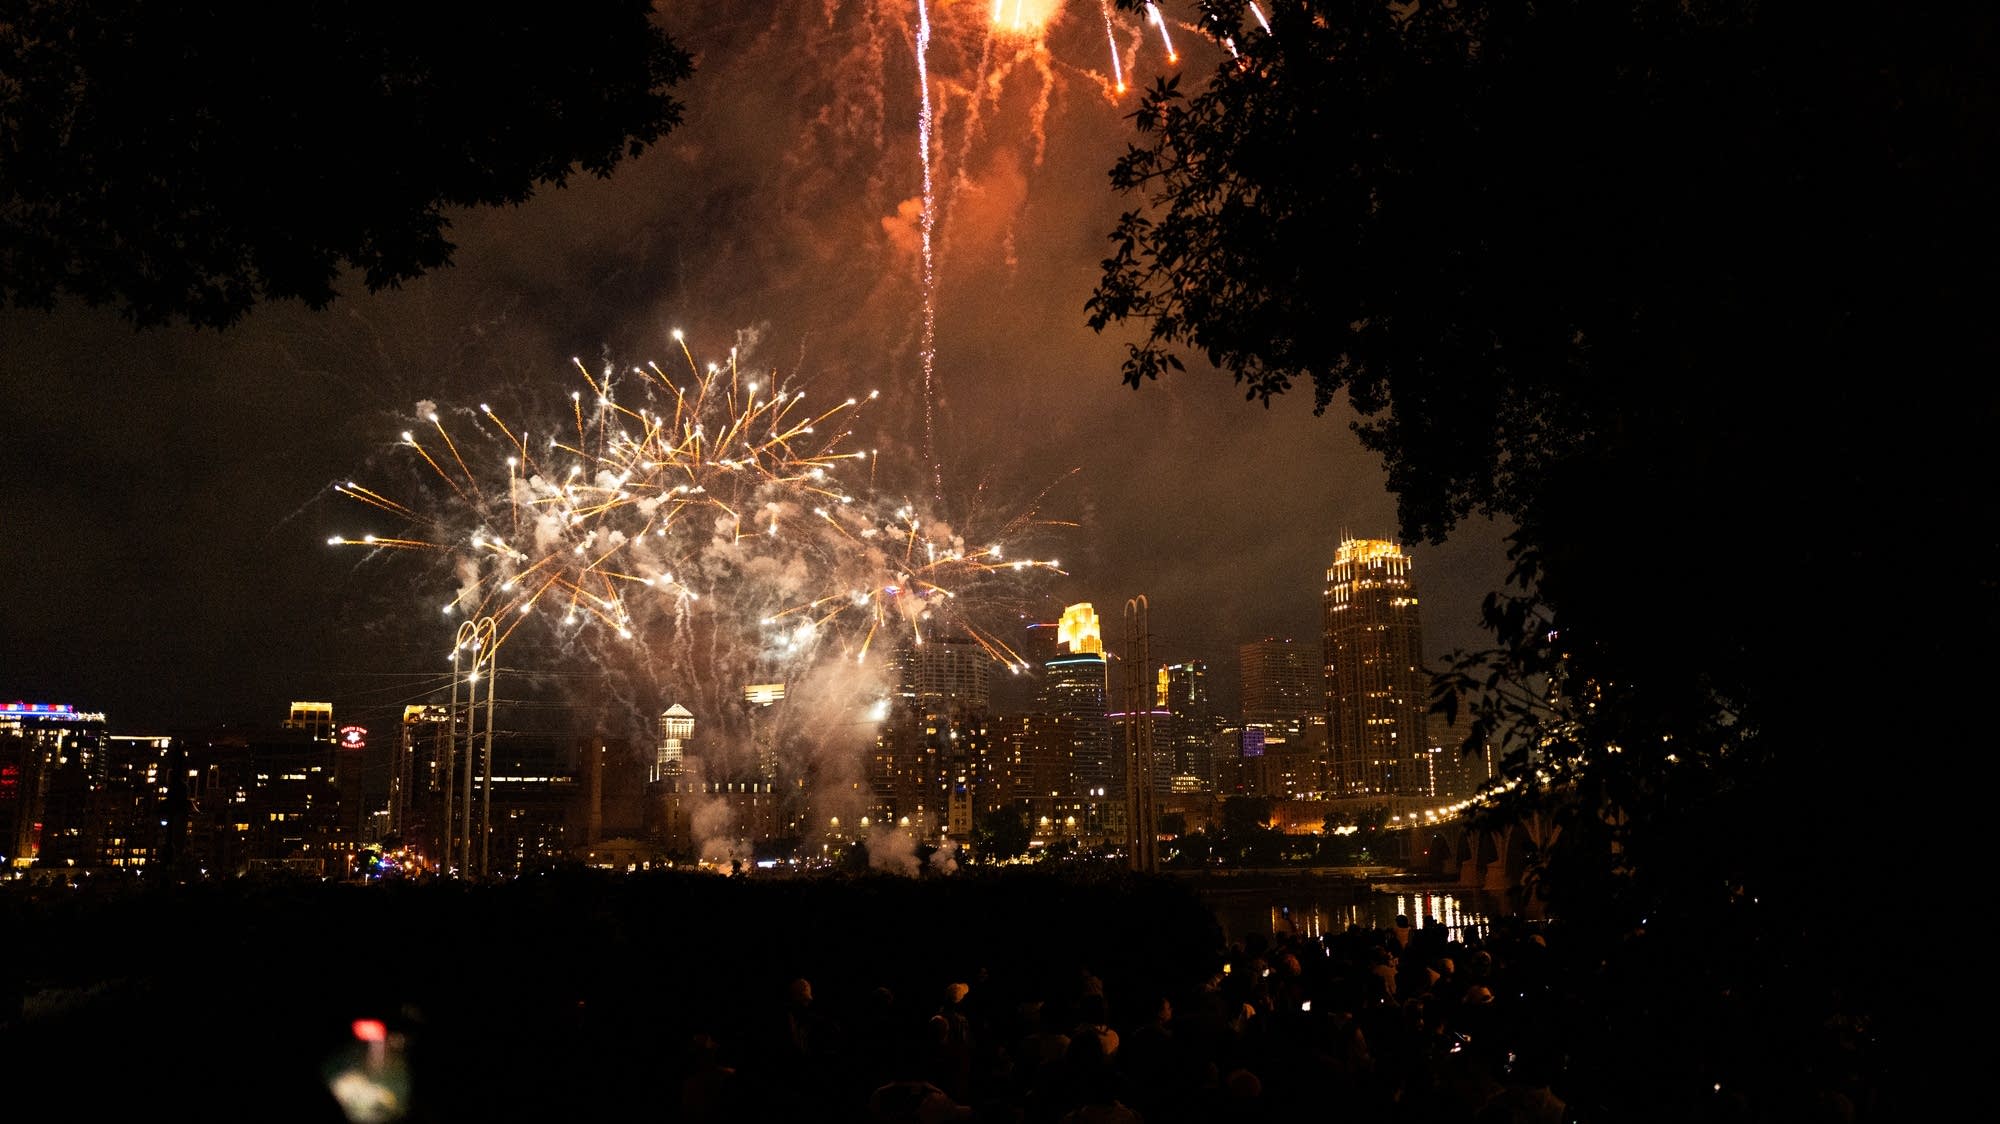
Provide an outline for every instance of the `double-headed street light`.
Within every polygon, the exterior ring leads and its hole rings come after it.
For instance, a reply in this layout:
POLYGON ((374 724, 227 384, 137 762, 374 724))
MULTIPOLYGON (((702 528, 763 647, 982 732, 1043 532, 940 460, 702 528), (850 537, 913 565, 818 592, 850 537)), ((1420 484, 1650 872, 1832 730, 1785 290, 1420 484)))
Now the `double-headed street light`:
POLYGON ((447 743, 445 818, 446 831, 445 868, 451 870, 455 853, 461 875, 483 878, 488 870, 493 748, 494 683, 497 678, 497 627, 491 616, 463 622, 459 627, 452 656, 453 668, 451 719, 453 732, 447 743), (477 861, 473 852, 472 810, 474 802, 473 763, 483 744, 477 861), (463 761, 459 762, 457 730, 461 683, 465 689, 463 761), (462 773, 463 783, 458 795, 454 794, 456 776, 462 773), (483 725, 481 721, 481 697, 484 701, 483 725), (459 830, 452 830, 456 815, 459 830))

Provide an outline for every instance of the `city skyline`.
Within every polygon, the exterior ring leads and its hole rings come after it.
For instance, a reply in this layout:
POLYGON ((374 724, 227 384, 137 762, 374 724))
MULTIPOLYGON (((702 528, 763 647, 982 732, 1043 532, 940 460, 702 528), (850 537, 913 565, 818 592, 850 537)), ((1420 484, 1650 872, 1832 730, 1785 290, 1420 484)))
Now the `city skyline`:
POLYGON ((159 735, 124 735, 101 715, 60 704, 0 704, 0 811, 12 861, 110 867, 191 861, 204 870, 328 870, 372 853, 390 868, 487 876, 568 863, 727 863, 789 839, 793 861, 866 835, 874 846, 900 830, 898 852, 922 841, 971 848, 983 824, 1018 821, 1027 847, 1124 847, 1141 870, 1157 869, 1163 807, 1173 814, 1176 836, 1239 796, 1261 800, 1287 830, 1316 832, 1332 820, 1429 800, 1431 814, 1474 793, 1491 771, 1459 764, 1456 741, 1427 715, 1419 586, 1407 555, 1384 540, 1345 539, 1327 572, 1322 645, 1269 637, 1237 646, 1241 703, 1234 715, 1215 710, 1204 661, 1153 662, 1144 600, 1129 601, 1108 648, 1105 618, 1090 601, 1068 604, 1056 619, 1021 625, 1018 636, 976 636, 939 617, 890 642, 884 692, 850 733, 824 727, 812 682, 740 682, 720 705, 671 702, 657 713, 524 730, 498 692, 489 622, 468 622, 450 695, 405 707, 396 725, 370 729, 324 700, 292 700, 281 722, 159 735), (995 644, 1010 652, 1021 686, 999 699, 992 690, 995 644))

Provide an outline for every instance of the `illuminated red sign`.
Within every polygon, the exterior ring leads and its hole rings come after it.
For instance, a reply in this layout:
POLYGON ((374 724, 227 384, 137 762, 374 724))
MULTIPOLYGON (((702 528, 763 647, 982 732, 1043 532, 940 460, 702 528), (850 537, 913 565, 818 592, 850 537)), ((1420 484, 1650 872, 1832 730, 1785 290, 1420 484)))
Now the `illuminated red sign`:
POLYGON ((338 733, 338 743, 341 748, 348 749, 358 749, 365 748, 367 732, 365 728, 357 725, 342 726, 338 733))
POLYGON ((11 716, 32 716, 70 718, 77 717, 74 706, 67 704, 28 703, 17 701, 10 703, 0 704, 0 715, 11 716))

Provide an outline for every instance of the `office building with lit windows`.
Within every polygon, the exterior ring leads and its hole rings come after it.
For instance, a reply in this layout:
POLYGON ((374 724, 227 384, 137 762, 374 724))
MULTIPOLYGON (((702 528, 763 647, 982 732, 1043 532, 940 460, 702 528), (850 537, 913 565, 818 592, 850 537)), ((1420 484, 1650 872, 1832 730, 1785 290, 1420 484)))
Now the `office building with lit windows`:
POLYGON ((181 757, 174 749, 174 739, 168 735, 107 735, 104 746, 105 769, 93 803, 94 817, 99 826, 100 860, 103 866, 136 870, 161 863, 173 850, 169 844, 171 811, 169 798, 173 783, 172 771, 181 757))
POLYGON ((1170 714, 1168 729, 1171 759, 1166 791, 1209 792, 1214 790, 1213 743, 1221 725, 1214 711, 1208 691, 1206 661, 1191 660, 1165 666, 1159 671, 1164 706, 1170 714))
POLYGON ((1329 794, 1336 797, 1380 795, 1438 796, 1428 731, 1429 676, 1424 665, 1418 594, 1412 580, 1411 560, 1396 543, 1386 540, 1343 538, 1327 574, 1324 602, 1324 656, 1330 775, 1329 794))
POLYGON ((336 736, 331 702, 293 701, 290 705, 288 716, 282 724, 284 729, 304 731, 311 739, 333 742, 336 736))
POLYGON ((680 775, 686 768, 689 747, 692 741, 695 723, 692 713, 683 705, 674 702, 658 718, 659 735, 654 757, 650 780, 655 783, 680 775))
POLYGON ((1490 744, 1482 742, 1473 744, 1468 751, 1469 719, 1462 714, 1456 724, 1448 723, 1442 714, 1429 714, 1430 767, 1434 794, 1453 798, 1471 796, 1481 791, 1495 774, 1494 754, 1490 744))
POLYGON ((1088 602, 1067 606, 1058 630, 1058 652, 1043 665, 1039 708, 1047 717, 1047 752, 1053 757, 1054 773, 1064 779, 1053 794, 1055 806, 1046 813, 1054 824, 1065 825, 1067 833, 1087 844, 1123 838, 1123 745, 1113 736, 1108 703, 1108 664, 1094 607, 1088 602))
POLYGON ((1287 736, 1303 736, 1303 731, 1324 709, 1324 677, 1317 653, 1289 638, 1269 637, 1240 644, 1238 650, 1241 681, 1241 722, 1246 727, 1255 727, 1287 736))
POLYGON ((102 848, 91 800, 104 781, 106 724, 104 714, 81 711, 67 704, 13 702, 0 705, 0 864, 24 869, 34 865, 92 863, 102 848))
POLYGON ((334 782, 334 745, 314 730, 288 725, 280 729, 231 728, 189 740, 187 762, 188 854, 195 867, 213 876, 286 871, 318 877, 344 876, 348 842, 341 830, 338 790, 334 782))
POLYGON ((905 635, 897 643, 889 660, 896 700, 907 709, 931 712, 970 712, 990 709, 993 656, 971 636, 943 634, 927 630, 920 642, 915 636, 905 635))
POLYGON ((1244 736, 1233 774, 1235 789, 1288 799, 1317 797, 1324 789, 1326 769, 1326 681, 1320 653, 1309 643, 1303 644, 1288 638, 1269 637, 1238 645, 1241 700, 1240 728, 1244 736))
POLYGON ((1083 603, 1067 607, 1059 634, 1059 650, 1044 664, 1041 691, 1042 710, 1050 717, 1056 760, 1061 762, 1062 794, 1071 796, 1107 790, 1112 784, 1115 753, 1108 716, 1108 666, 1093 606, 1083 603))
POLYGON ((871 820, 910 828, 927 836, 941 833, 958 840, 970 838, 972 816, 1005 800, 1009 786, 1000 780, 1001 754, 991 711, 991 655, 974 638, 928 629, 901 637, 890 652, 888 662, 890 695, 868 764, 871 820))

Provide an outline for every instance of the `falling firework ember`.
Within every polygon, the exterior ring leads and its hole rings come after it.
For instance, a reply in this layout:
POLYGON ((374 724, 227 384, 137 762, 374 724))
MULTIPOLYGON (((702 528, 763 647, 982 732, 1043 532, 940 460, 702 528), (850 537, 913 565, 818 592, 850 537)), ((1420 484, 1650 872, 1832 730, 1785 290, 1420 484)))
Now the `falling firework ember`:
MULTIPOLYGON (((1071 11, 1063 0, 992 0, 990 7, 942 5, 934 21, 931 0, 917 0, 913 10, 890 4, 895 14, 880 22, 900 28, 907 19, 915 50, 918 104, 916 127, 920 177, 916 207, 922 318, 919 350, 926 416, 925 451, 936 486, 935 499, 944 499, 933 408, 940 396, 935 360, 937 288, 937 228, 952 207, 951 197, 968 185, 974 146, 986 132, 985 116, 997 112, 1011 89, 1028 102, 1027 134, 1033 145, 1033 163, 1040 166, 1048 140, 1047 121, 1061 73, 1092 83, 1114 104, 1126 99, 1128 78, 1145 43, 1156 37, 1166 68, 1177 68, 1181 61, 1167 19, 1155 3, 1143 3, 1140 16, 1119 11, 1111 0, 1096 0, 1096 13, 1108 49, 1108 70, 1071 58, 1060 58, 1052 42, 1071 11), (939 198, 939 171, 950 168, 946 198, 939 198)), ((879 57, 884 48, 876 46, 868 57, 879 57)))

